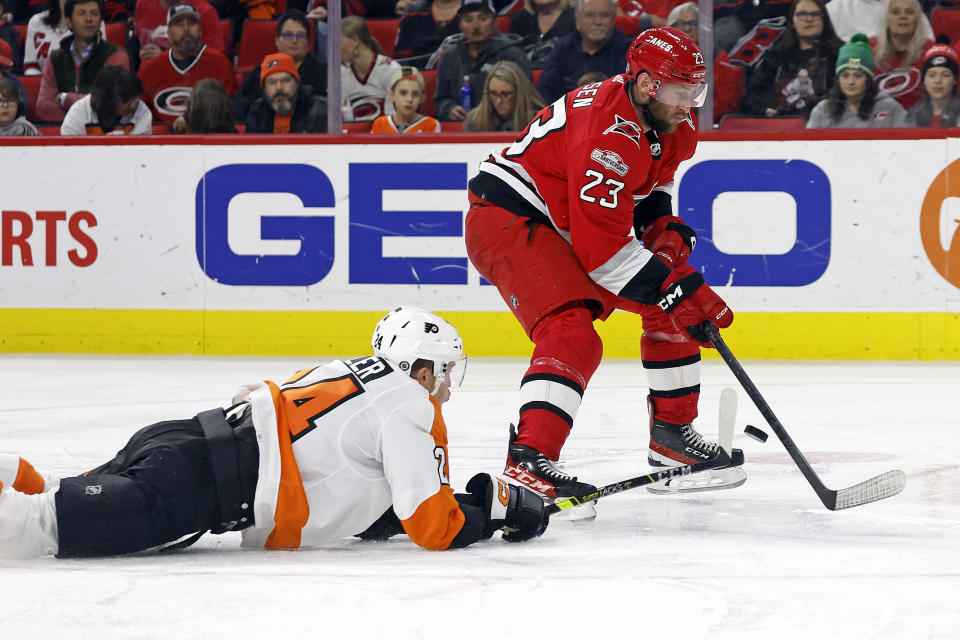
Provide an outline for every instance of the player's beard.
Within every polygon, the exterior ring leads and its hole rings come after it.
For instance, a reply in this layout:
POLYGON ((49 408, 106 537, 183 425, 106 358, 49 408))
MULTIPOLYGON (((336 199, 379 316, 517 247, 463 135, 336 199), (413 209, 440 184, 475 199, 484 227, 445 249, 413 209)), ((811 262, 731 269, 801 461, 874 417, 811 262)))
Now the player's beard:
POLYGON ((277 114, 284 116, 291 114, 293 110, 293 103, 292 98, 282 93, 277 93, 270 101, 270 105, 277 114))
POLYGON ((648 124, 653 130, 659 134, 672 134, 677 128, 678 124, 674 124, 656 114, 654 109, 660 105, 652 98, 649 104, 644 105, 644 116, 648 124))

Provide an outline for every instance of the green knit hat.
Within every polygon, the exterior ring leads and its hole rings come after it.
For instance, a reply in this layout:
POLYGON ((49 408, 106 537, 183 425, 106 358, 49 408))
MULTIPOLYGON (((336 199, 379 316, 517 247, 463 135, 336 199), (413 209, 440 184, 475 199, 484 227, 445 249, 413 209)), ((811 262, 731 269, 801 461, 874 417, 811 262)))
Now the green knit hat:
POLYGON ((850 42, 840 47, 836 67, 836 74, 838 75, 844 70, 849 69, 861 71, 872 78, 874 75, 874 63, 873 54, 867 36, 861 33, 858 33, 852 36, 850 42))

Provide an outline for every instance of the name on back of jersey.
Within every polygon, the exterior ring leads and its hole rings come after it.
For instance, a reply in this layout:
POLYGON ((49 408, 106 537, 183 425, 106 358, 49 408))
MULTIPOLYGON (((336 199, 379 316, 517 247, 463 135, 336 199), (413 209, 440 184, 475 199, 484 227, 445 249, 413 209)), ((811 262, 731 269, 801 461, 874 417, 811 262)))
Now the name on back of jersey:
POLYGON ((355 373, 362 382, 367 383, 392 373, 393 369, 385 359, 373 356, 367 356, 345 361, 348 368, 355 373))

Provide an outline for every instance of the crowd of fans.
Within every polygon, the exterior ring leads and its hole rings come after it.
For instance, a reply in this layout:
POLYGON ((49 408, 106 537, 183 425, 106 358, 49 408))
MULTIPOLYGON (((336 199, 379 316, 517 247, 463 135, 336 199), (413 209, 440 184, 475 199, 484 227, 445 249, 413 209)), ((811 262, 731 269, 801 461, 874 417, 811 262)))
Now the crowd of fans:
MULTIPOLYGON (((323 133, 328 125, 326 39, 327 0, 0 0, 0 135, 37 135, 58 127, 61 135, 180 133, 323 133), (255 65, 237 69, 237 46, 247 19, 271 19, 276 28, 275 46, 255 65), (112 25, 123 36, 108 38, 106 27, 112 25), (38 88, 30 100, 23 80, 38 88)), ((516 131, 525 127, 537 111, 575 87, 622 73, 626 49, 636 32, 653 25, 668 25, 699 39, 699 2, 676 0, 342 0, 340 107, 343 121, 376 133, 406 134, 456 129, 468 131, 516 131), (379 42, 369 26, 387 19, 394 27, 391 42, 379 42)), ((714 125, 728 115, 791 119, 811 127, 955 127, 959 116, 960 33, 935 33, 934 11, 954 11, 960 19, 960 0, 729 0, 714 4, 712 89, 714 125)))

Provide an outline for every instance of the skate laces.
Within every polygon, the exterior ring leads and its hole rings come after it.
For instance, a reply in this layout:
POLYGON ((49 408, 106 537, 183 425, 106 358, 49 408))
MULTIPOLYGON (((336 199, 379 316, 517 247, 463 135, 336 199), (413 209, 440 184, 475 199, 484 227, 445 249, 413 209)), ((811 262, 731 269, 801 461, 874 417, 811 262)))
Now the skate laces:
POLYGON ((577 478, 566 473, 562 469, 564 463, 552 461, 542 454, 538 454, 536 463, 538 470, 551 477, 567 481, 573 481, 577 478))
POLYGON ((681 425, 681 431, 684 441, 691 446, 714 454, 719 448, 718 444, 704 439, 702 435, 689 423, 681 425))

